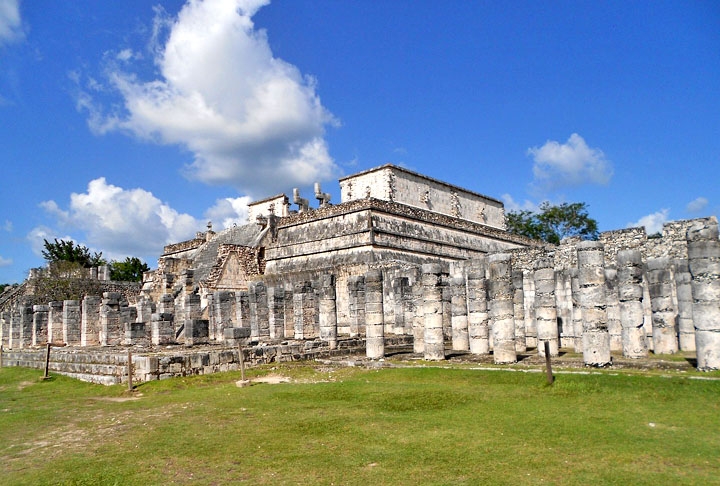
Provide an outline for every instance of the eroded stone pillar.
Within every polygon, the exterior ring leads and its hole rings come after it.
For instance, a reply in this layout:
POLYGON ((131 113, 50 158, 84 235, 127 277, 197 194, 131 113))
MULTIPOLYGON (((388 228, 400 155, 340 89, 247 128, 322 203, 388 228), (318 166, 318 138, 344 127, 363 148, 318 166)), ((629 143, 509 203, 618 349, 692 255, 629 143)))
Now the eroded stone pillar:
POLYGON ((694 223, 687 232, 689 268, 692 276, 691 282, 693 301, 692 311, 695 330, 695 338, 697 358, 697 366, 699 370, 713 370, 720 369, 720 242, 718 238, 718 221, 714 216, 705 220, 694 223))
POLYGON ((49 305, 33 305, 33 323, 32 344, 33 346, 44 345, 47 343, 48 331, 49 305))
POLYGON ((81 343, 81 311, 80 302, 77 300, 65 300, 63 303, 63 322, 62 326, 63 334, 63 341, 68 345, 77 345, 81 343))
POLYGON ((349 303, 348 307, 349 317, 349 329, 350 337, 354 337, 361 336, 365 327, 365 276, 350 276, 347 280, 348 297, 349 303))
POLYGON ((383 279, 382 272, 378 270, 370 270, 365 275, 365 310, 366 332, 366 357, 374 359, 384 357, 384 320, 383 297, 383 279))
POLYGON ((268 296, 269 318, 269 330, 271 339, 283 339, 285 335, 285 289, 281 286, 276 286, 267 288, 268 296))
POLYGON ((451 308, 452 318, 451 322, 452 326, 452 349, 460 351, 469 351, 468 317, 466 284, 464 276, 456 276, 451 279, 451 308))
POLYGON ((519 269, 512 271, 513 299, 515 331, 515 338, 516 352, 525 352, 527 349, 525 325, 524 302, 524 296, 523 271, 519 269))
POLYGON ((511 258, 509 254, 501 253, 488 256, 488 287, 489 311, 492 333, 494 362, 498 364, 513 363, 517 361, 517 357, 515 345, 515 333, 512 276, 511 258))
POLYGON ((213 317, 210 323, 210 340, 224 341, 224 330, 235 326, 237 313, 235 308, 236 302, 235 292, 224 290, 222 291, 217 291, 212 294, 212 302, 211 313, 213 317))
POLYGON ((557 322, 556 295, 555 296, 556 284, 555 279, 554 260, 552 256, 544 256, 538 258, 534 266, 535 296, 535 315, 537 328, 538 344, 537 348, 540 356, 545 356, 545 342, 549 343, 550 356, 558 356, 559 352, 559 336, 557 322))
POLYGON ((648 258, 646 263, 647 269, 646 275, 648 282, 648 288, 651 300, 653 331, 653 353, 658 354, 672 354, 678 351, 678 344, 676 322, 677 314, 673 300, 673 278, 671 264, 669 258, 648 258))
POLYGON ((583 353, 583 329, 582 308, 580 304, 580 299, 579 270, 576 268, 569 269, 571 283, 572 303, 573 309, 572 318, 573 336, 574 334, 573 345, 575 353, 583 353))
POLYGON ((85 296, 82 301, 81 312, 81 346, 94 346, 99 345, 100 311, 102 300, 99 296, 85 296))
POLYGON ((151 315, 151 340, 153 345, 167 345, 175 342, 175 335, 173 314, 167 313, 158 313, 151 315))
POLYGON ((445 360, 444 343, 443 320, 443 286, 442 282, 443 276, 441 265, 437 264, 423 264, 421 270, 422 273, 421 280, 423 288, 424 344, 424 359, 429 360, 445 360))
POLYGON ((619 308, 617 269, 605 267, 606 308, 608 323, 608 331, 610 338, 610 347, 611 351, 622 351, 622 327, 620 319, 619 308))
POLYGON ((413 338, 413 353, 424 354, 425 345, 424 338, 425 327, 424 324, 424 292, 422 282, 422 277, 419 279, 412 288, 412 293, 415 304, 415 313, 412 326, 413 338))
POLYGON ((99 341, 101 346, 119 346, 124 338, 124 328, 121 323, 120 308, 119 302, 122 294, 114 292, 104 292, 100 310, 100 324, 99 341))
POLYGON ((53 301, 49 303, 50 309, 48 319, 48 338, 49 342, 58 344, 58 345, 63 343, 62 319, 63 307, 63 301, 53 301))
POLYGON ((19 326, 19 331, 18 348, 24 348, 32 345, 33 331, 33 305, 28 302, 20 302, 18 305, 19 318, 18 322, 19 326))
POLYGON ((583 355, 584 363, 589 366, 605 366, 611 364, 610 345, 610 338, 607 325, 606 300, 605 295, 604 248, 602 242, 592 241, 582 241, 577 244, 578 272, 578 278, 583 324, 583 355))
POLYGON ((674 261, 678 319, 678 344, 681 351, 695 351, 695 334, 692 313, 692 306, 693 302, 691 282, 692 278, 687 259, 677 259, 674 261))
POLYGON ((337 324, 336 289, 335 277, 331 274, 322 274, 320 278, 319 303, 319 329, 320 339, 329 343, 330 349, 337 349, 337 335, 338 337, 337 324))
POLYGON ((555 270, 556 289, 555 287, 557 316, 559 339, 559 348, 574 347, 574 327, 572 317, 572 293, 570 272, 566 269, 561 271, 555 270))
POLYGON ((270 333, 269 328, 269 314, 267 294, 267 288, 263 282, 258 282, 250 286, 249 304, 250 308, 251 329, 255 331, 254 335, 261 339, 264 338, 269 338, 270 333))
POLYGON ((640 250, 620 250, 617 255, 617 265, 619 312, 622 329, 622 348, 623 356, 629 358, 642 358, 647 356, 647 349, 644 326, 644 312, 642 303, 643 293, 643 265, 640 250))
POLYGON ((466 262, 467 274, 467 292, 469 347, 471 353, 483 355, 489 354, 490 350, 489 345, 489 323, 487 289, 486 270, 487 260, 483 257, 466 262))
POLYGON ((0 314, 0 345, 4 346, 8 346, 8 341, 10 325, 10 313, 7 311, 2 311, 0 314))
MULTIPOLYGON (((237 326, 243 328, 251 329, 250 315, 249 292, 246 290, 241 290, 236 292, 236 318, 237 326)), ((251 331, 251 337, 252 335, 252 329, 251 331)))

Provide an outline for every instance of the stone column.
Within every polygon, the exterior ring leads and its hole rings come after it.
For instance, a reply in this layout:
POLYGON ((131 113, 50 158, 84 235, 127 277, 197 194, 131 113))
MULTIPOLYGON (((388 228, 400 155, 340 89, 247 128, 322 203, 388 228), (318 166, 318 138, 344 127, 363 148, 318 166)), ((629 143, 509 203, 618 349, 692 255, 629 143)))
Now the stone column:
POLYGON ((610 338, 607 325, 606 300, 605 295, 604 248, 602 242, 592 241, 582 241, 577 244, 578 272, 578 279, 583 322, 583 358, 586 365, 591 366, 605 366, 611 364, 610 345, 610 338))
POLYGON ((361 336, 365 327, 365 280, 364 276, 349 276, 347 282, 349 305, 349 319, 350 337, 354 337, 361 336))
POLYGON ((613 268, 605 268, 606 309, 608 324, 608 330, 610 338, 610 347, 611 351, 622 351, 622 327, 620 319, 619 310, 618 282, 617 275, 617 269, 613 268))
POLYGON ((236 302, 235 293, 230 291, 217 291, 213 293, 211 313, 214 317, 211 322, 210 335, 210 340, 220 341, 224 341, 224 330, 235 326, 237 312, 235 308, 236 302))
POLYGON ((413 299, 415 303, 415 313, 412 326, 413 344, 413 353, 424 354, 425 346, 424 335, 425 331, 424 320, 424 292, 422 282, 422 277, 420 277, 412 288, 413 299))
POLYGON ((523 309, 525 320, 525 334, 526 348, 536 348, 538 344, 537 337, 537 324, 535 318, 535 293, 534 272, 530 270, 523 270, 523 292, 524 296, 523 309))
POLYGON ((281 286, 277 286, 273 287, 269 287, 267 290, 269 313, 269 334, 270 339, 281 340, 285 337, 285 289, 281 286))
POLYGON ((62 319, 63 307, 63 301, 53 301, 49 303, 50 309, 48 319, 48 342, 59 344, 63 343, 62 319))
POLYGON ((49 305, 33 305, 33 322, 32 345, 35 346, 44 345, 47 343, 48 333, 48 329, 49 305))
POLYGON ((100 324, 99 341, 101 346, 119 346, 124 338, 124 328, 121 324, 120 308, 119 301, 121 294, 114 292, 104 292, 102 303, 100 310, 100 324))
POLYGON ((573 345, 575 353, 583 353, 583 329, 582 308, 580 304, 580 297, 579 272, 578 268, 571 268, 569 270, 571 281, 572 305, 573 306, 572 319, 573 334, 574 336, 573 345))
POLYGON ((18 305, 11 307, 10 314, 9 326, 8 341, 8 347, 11 349, 17 349, 21 347, 21 338, 20 311, 18 305))
POLYGON ((249 291, 241 290, 235 293, 236 301, 236 320, 238 327, 251 329, 250 316, 249 291))
POLYGON ((63 341, 68 345, 81 344, 81 313, 80 302, 77 300, 65 300, 63 303, 63 323, 62 327, 63 331, 63 341))
MULTIPOLYGON (((396 277, 391 279, 391 289, 393 312, 392 311, 393 316, 392 327, 390 331, 393 334, 400 335, 404 334, 405 326, 405 317, 403 303, 403 290, 407 285, 408 277, 396 277)), ((388 304, 384 302, 384 309, 388 304)))
POLYGON ((648 258, 646 276, 648 280, 648 289, 650 294, 652 311, 654 354, 672 354, 678 352, 678 344, 676 324, 677 313, 673 301, 673 282, 671 264, 669 258, 648 258))
POLYGON ((517 361, 517 357, 515 345, 515 333, 513 295, 511 258, 509 254, 501 253, 488 256, 488 287, 489 311, 492 333, 494 362, 498 364, 513 363, 517 361))
POLYGON ((486 355, 490 353, 489 342, 489 326, 486 270, 487 263, 485 257, 472 260, 467 262, 467 289, 469 348, 471 353, 475 354, 486 355))
POLYGON ((2 311, 0 314, 0 346, 8 346, 8 342, 10 325, 10 313, 6 311, 2 311))
POLYGON ((440 283, 442 291, 441 295, 442 311, 441 313, 442 317, 442 323, 444 340, 452 340, 452 329, 451 306, 452 291, 451 288, 451 277, 444 271, 440 278, 440 283))
POLYGON ((555 296, 556 284, 555 279, 554 260, 552 256, 541 256, 536 261, 534 267, 535 297, 535 315, 537 326, 538 344, 537 348, 540 356, 545 356, 545 342, 549 342, 550 356, 558 356, 559 352, 559 335, 557 323, 556 294, 555 296))
POLYGON ((171 344, 175 342, 175 333, 173 320, 173 314, 165 313, 158 313, 153 314, 151 317, 151 338, 152 344, 158 346, 171 344))
POLYGON ((423 288, 424 344, 424 359, 429 360, 445 360, 444 345, 443 318, 443 276, 441 264, 432 264, 424 264, 421 269, 422 273, 421 280, 423 288))
POLYGON ((382 272, 378 270, 370 270, 365 275, 365 309, 366 331, 366 357, 374 359, 384 357, 384 320, 383 297, 383 279, 382 272))
POLYGON ((257 329, 256 334, 260 339, 265 338, 269 338, 270 333, 269 328, 269 312, 267 294, 267 288, 263 282, 258 282, 250 286, 250 298, 249 302, 250 306, 251 329, 257 329))
POLYGON ((452 334, 452 350, 465 351, 469 350, 468 317, 466 284, 464 276, 456 276, 451 279, 451 292, 452 334))
POLYGON ((718 221, 714 216, 705 220, 693 223, 687 232, 689 268, 692 276, 691 282, 693 301, 692 311, 695 330, 695 338, 698 369, 703 371, 720 369, 720 242, 718 238, 718 221))
POLYGON ((19 304, 20 320, 19 319, 20 327, 20 332, 19 347, 21 348, 28 347, 32 345, 34 323, 33 320, 33 305, 28 302, 23 302, 19 304))
POLYGON ((289 283, 286 283, 284 289, 284 313, 285 317, 284 324, 284 337, 287 339, 294 339, 295 335, 295 321, 294 312, 293 285, 289 283))
POLYGON ((515 328, 515 338, 516 352, 525 352, 527 349, 525 325, 524 300, 523 270, 512 270, 513 302, 513 308, 515 328))
POLYGON ((194 318, 186 320, 184 332, 184 342, 185 346, 191 346, 209 343, 209 321, 207 320, 194 318))
POLYGON ((620 250, 617 255, 617 265, 619 312, 622 329, 622 346, 623 356, 629 358, 642 358, 647 356, 647 347, 645 337, 645 331, 643 327, 644 313, 642 304, 643 290, 642 284, 643 278, 643 265, 640 250, 620 250))
POLYGON ((319 331, 321 340, 328 342, 331 350, 337 348, 337 320, 336 297, 336 287, 334 274, 322 274, 320 278, 319 313, 319 331))
POLYGON ((101 300, 100 296, 85 296, 82 301, 81 312, 81 346, 94 346, 99 345, 100 312, 101 300))
POLYGON ((681 351, 695 351, 695 334, 692 313, 693 298, 692 297, 691 276, 687 259, 676 259, 674 262, 677 303, 678 317, 678 344, 681 351))
POLYGON ((570 273, 566 270, 555 271, 555 288, 556 306, 559 340, 559 348, 570 347, 574 346, 574 329, 572 317, 572 293, 570 273))
MULTIPOLYGON (((148 298, 142 295, 138 300, 134 307, 137 309, 137 322, 143 322, 148 323, 148 328, 152 318, 152 315, 155 311, 155 304, 148 298)), ((99 297, 96 298, 99 300, 99 297)))

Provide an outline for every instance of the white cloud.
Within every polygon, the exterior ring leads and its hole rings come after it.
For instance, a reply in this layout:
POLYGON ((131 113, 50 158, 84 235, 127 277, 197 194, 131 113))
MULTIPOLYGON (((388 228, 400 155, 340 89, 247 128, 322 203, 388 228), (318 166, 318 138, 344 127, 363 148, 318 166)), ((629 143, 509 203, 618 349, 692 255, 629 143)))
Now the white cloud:
POLYGON ((20 40, 24 37, 22 26, 21 16, 19 6, 19 0, 0 0, 0 46, 20 40))
POLYGON ((248 223, 248 204, 253 200, 249 197, 245 196, 236 198, 226 198, 217 200, 215 205, 207 210, 204 215, 208 219, 213 222, 213 226, 217 228, 217 222, 224 229, 230 228, 234 225, 242 225, 248 223))
POLYGON ((627 223, 627 227, 645 227, 646 233, 649 235, 655 234, 659 232, 661 233, 663 228, 663 224, 668 221, 669 209, 663 209, 659 211, 642 217, 636 222, 627 223))
MULTIPOLYGON (((124 189, 107 183, 105 178, 98 178, 88 184, 87 193, 71 193, 69 208, 61 209, 55 201, 45 201, 40 205, 50 215, 55 217, 58 225, 67 230, 76 229, 83 230, 88 248, 103 250, 103 256, 109 259, 119 259, 128 256, 150 257, 154 258, 160 255, 164 245, 189 239, 198 231, 204 229, 204 223, 187 214, 181 214, 155 197, 152 193, 142 189, 124 189)), ((48 227, 37 227, 28 236, 31 240, 34 248, 42 248, 42 238, 55 238, 57 233, 48 227)), ((67 236, 60 239, 72 239, 67 236)))
POLYGON ((504 193, 501 197, 504 203, 506 213, 507 212, 514 211, 514 212, 527 210, 535 213, 539 212, 539 205, 527 199, 521 204, 514 200, 514 198, 510 194, 504 193))
POLYGON ((544 189, 555 189, 568 186, 576 186, 589 183, 603 185, 608 183, 613 173, 611 165, 601 150, 589 147, 583 138, 574 132, 564 144, 549 140, 542 146, 528 149, 528 154, 534 158, 533 172, 535 180, 534 185, 544 189))
POLYGON ((2 258, 4 257, 0 256, 0 267, 6 267, 12 265, 13 261, 12 259, 2 258))
POLYGON ((5 220, 4 225, 3 223, 2 229, 7 232, 12 232, 14 227, 12 221, 8 220, 5 220))
POLYGON ((700 212, 706 208, 709 202, 705 197, 699 197, 694 200, 688 203, 686 207, 687 212, 696 213, 700 212))
POLYGON ((296 186, 307 186, 313 182, 333 178, 339 170, 330 156, 324 136, 326 125, 337 122, 321 104, 314 78, 302 75, 298 68, 273 56, 264 30, 256 30, 251 16, 269 0, 190 0, 175 18, 168 18, 162 10, 157 8, 151 43, 153 60, 160 75, 157 79, 144 81, 130 69, 131 52, 106 57, 110 65, 106 76, 110 86, 122 99, 122 110, 108 112, 102 104, 87 91, 78 96, 78 107, 88 112, 88 124, 98 133, 120 130, 140 138, 166 144, 177 144, 188 148, 194 155, 194 162, 185 168, 185 176, 210 184, 230 185, 258 198, 296 186), (111 60, 123 59, 123 68, 111 60))

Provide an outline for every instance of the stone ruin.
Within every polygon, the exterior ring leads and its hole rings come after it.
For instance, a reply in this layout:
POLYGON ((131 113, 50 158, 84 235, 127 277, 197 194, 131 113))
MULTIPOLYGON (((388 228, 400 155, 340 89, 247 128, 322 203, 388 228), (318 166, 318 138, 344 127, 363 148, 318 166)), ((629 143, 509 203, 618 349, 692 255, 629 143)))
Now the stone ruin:
POLYGON ((379 359, 395 349, 411 349, 427 360, 444 360, 449 353, 491 355, 495 364, 513 363, 530 350, 557 356, 562 348, 581 353, 586 366, 611 366, 613 354, 630 359, 681 352, 696 353, 698 370, 720 369, 720 242, 716 217, 666 223, 659 238, 648 237, 642 227, 601 233, 599 241, 566 240, 555 246, 506 233, 502 202, 389 164, 341 179, 341 202, 335 206, 316 184, 317 209, 294 190, 295 212, 284 193, 249 205, 250 223, 215 233, 210 226, 191 240, 166 246, 156 270, 146 273, 142 288, 131 294, 110 290, 78 299, 33 306, 26 295, 0 301, 0 340, 5 350, 5 364, 35 366, 44 359, 41 347, 49 343, 66 346, 54 364, 56 370, 85 379, 107 383, 120 382, 128 358, 115 347, 132 347, 135 380, 150 380, 176 375, 237 369, 242 345, 244 359, 251 362, 286 361, 333 353, 365 352, 367 358, 379 359))

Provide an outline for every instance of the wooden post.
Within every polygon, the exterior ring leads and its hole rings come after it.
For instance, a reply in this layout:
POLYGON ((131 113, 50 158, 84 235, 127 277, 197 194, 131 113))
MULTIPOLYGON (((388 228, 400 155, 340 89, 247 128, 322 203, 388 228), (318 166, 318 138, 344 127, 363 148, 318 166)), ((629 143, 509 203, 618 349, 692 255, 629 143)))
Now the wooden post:
POLYGON ((43 380, 45 380, 49 378, 49 364, 50 356, 51 344, 47 342, 47 347, 45 364, 43 380))
POLYGON ((550 341, 544 341, 544 346, 546 366, 547 381, 549 385, 552 385, 554 381, 554 377, 553 377, 551 364, 550 353, 550 341))
POLYGON ((132 376, 132 356, 131 351, 132 350, 128 349, 127 356, 127 360, 128 366, 127 364, 128 374, 128 391, 132 391, 133 389, 132 376))
POLYGON ((3 365, 2 360, 3 362, 3 347, 1 343, 0 345, 0 367, 1 369, 3 365))
POLYGON ((241 379, 244 383, 245 379, 245 372, 244 359, 244 355, 242 347, 242 345, 238 345, 239 351, 239 359, 241 371, 241 379))

